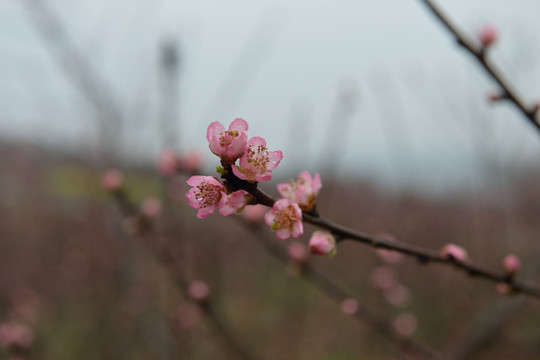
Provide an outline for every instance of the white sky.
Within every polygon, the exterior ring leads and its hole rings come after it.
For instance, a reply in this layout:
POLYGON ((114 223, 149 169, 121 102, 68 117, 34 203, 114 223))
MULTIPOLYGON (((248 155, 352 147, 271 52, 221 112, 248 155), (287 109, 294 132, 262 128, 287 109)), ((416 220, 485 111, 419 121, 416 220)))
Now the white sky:
MULTIPOLYGON (((180 47, 182 61, 178 102, 179 122, 178 149, 206 148, 205 131, 209 122, 217 120, 227 124, 236 117, 244 117, 250 124, 250 136, 265 136, 271 149, 283 149, 285 156, 283 165, 286 169, 322 171, 320 160, 330 157, 340 173, 355 173, 394 185, 404 182, 434 187, 471 180, 482 165, 512 163, 518 170, 535 160, 540 152, 540 137, 510 105, 486 106, 484 98, 491 85, 469 55, 457 47, 449 35, 418 0, 263 0, 209 0, 161 1, 139 0, 57 0, 47 2, 63 24, 67 36, 111 90, 124 118, 122 142, 126 153, 153 159, 160 148, 158 122, 161 104, 158 50, 165 39, 174 39, 180 47), (336 116, 335 104, 338 91, 348 89, 358 96, 354 114, 349 119, 336 116)), ((4 136, 36 139, 50 143, 90 147, 97 144, 95 120, 88 103, 63 69, 66 65, 47 47, 31 21, 33 14, 20 0, 1 0, 0 6, 0 131, 4 136)), ((501 40, 492 51, 494 61, 501 66, 529 101, 540 96, 540 72, 538 68, 540 49, 540 2, 536 0, 439 0, 439 4, 471 36, 485 23, 492 23, 500 29, 501 40)))

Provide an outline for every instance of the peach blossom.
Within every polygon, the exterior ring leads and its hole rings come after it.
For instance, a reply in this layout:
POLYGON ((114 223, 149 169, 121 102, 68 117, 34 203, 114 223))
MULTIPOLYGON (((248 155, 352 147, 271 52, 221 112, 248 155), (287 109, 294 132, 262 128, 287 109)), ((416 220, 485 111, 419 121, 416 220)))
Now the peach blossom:
POLYGON ((247 135, 248 125, 246 121, 240 118, 236 118, 229 126, 228 130, 225 130, 224 126, 219 122, 212 122, 207 129, 207 139, 209 143, 210 150, 216 155, 220 157, 226 163, 232 164, 246 151, 247 135))
POLYGON ((281 198, 280 200, 276 201, 270 211, 265 214, 265 221, 276 233, 276 235, 279 239, 284 240, 288 239, 291 235, 296 238, 303 234, 302 213, 297 204, 281 198))
POLYGON ((258 137, 253 137, 248 142, 244 155, 240 158, 238 166, 234 165, 232 167, 233 172, 238 178, 252 182, 261 182, 271 180, 271 173, 277 166, 283 157, 282 151, 268 151, 265 139, 258 137))
POLYGON ((315 199, 322 186, 320 177, 317 172, 313 178, 307 171, 303 171, 298 177, 296 182, 292 180, 285 183, 281 183, 276 186, 282 197, 283 197, 291 201, 298 203, 301 209, 307 211, 312 210, 315 204, 315 199))

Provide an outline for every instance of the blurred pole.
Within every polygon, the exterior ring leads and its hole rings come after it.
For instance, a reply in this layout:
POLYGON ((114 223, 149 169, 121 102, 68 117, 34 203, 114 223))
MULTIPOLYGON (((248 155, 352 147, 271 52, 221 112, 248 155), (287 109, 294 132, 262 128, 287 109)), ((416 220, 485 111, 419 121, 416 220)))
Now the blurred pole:
POLYGON ((46 1, 40 0, 26 0, 22 3, 27 6, 31 20, 37 31, 38 35, 42 37, 46 49, 50 51, 59 68, 64 74, 67 80, 71 82, 93 109, 96 116, 98 161, 105 166, 111 166, 117 164, 117 146, 121 133, 122 117, 120 105, 104 78, 99 75, 83 53, 74 45, 68 35, 69 31, 64 28, 62 22, 50 7, 46 1))
POLYGON ((181 63, 180 51, 176 41, 169 39, 162 43, 160 50, 160 69, 159 76, 161 96, 160 116, 161 144, 161 148, 178 148, 178 144, 179 136, 178 132, 179 128, 179 113, 178 109, 179 93, 179 71, 181 63))

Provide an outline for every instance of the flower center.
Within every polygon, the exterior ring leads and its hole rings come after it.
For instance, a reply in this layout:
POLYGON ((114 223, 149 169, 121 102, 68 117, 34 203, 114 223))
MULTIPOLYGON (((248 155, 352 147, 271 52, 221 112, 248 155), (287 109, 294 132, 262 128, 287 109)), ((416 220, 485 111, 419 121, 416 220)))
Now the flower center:
POLYGON ((195 195, 196 200, 202 205, 207 206, 214 205, 220 201, 222 195, 220 189, 213 185, 207 183, 203 183, 197 186, 198 191, 195 195))
POLYGON ((234 130, 230 131, 226 130, 227 131, 223 131, 219 137, 219 140, 220 146, 225 147, 230 145, 234 138, 238 137, 240 134, 238 131, 234 130))

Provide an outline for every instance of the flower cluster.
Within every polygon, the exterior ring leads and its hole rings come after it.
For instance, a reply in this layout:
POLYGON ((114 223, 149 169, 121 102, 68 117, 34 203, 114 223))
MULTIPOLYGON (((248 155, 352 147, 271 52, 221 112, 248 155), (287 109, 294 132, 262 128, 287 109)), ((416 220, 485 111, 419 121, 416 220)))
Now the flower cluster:
MULTIPOLYGON (((210 150, 220 158, 222 167, 218 167, 218 171, 228 182, 222 183, 216 177, 198 175, 190 177, 186 183, 192 187, 185 196, 191 207, 198 210, 197 217, 203 218, 211 214, 218 208, 220 214, 225 216, 243 211, 247 205, 250 213, 252 209, 248 205, 253 204, 253 197, 246 190, 237 190, 238 186, 231 186, 230 180, 242 180, 255 186, 258 182, 271 181, 271 174, 281 161, 283 157, 282 151, 269 151, 265 139, 261 137, 253 137, 248 140, 247 132, 249 128, 248 122, 240 118, 236 118, 227 129, 219 122, 212 122, 207 129, 207 138, 210 150)), ((291 180, 277 185, 277 189, 283 198, 276 201, 271 208, 264 216, 265 221, 282 241, 292 236, 296 238, 303 234, 302 211, 315 212, 315 199, 322 186, 319 174, 312 176, 304 171, 298 177, 296 181, 291 180)), ((335 251, 335 240, 331 234, 318 232, 313 235, 309 248, 312 253, 320 255, 333 255, 335 251)), ((163 169, 175 168, 176 160, 171 160, 172 156, 165 156, 163 162, 163 169)), ((256 221, 257 216, 249 221, 256 221)))

